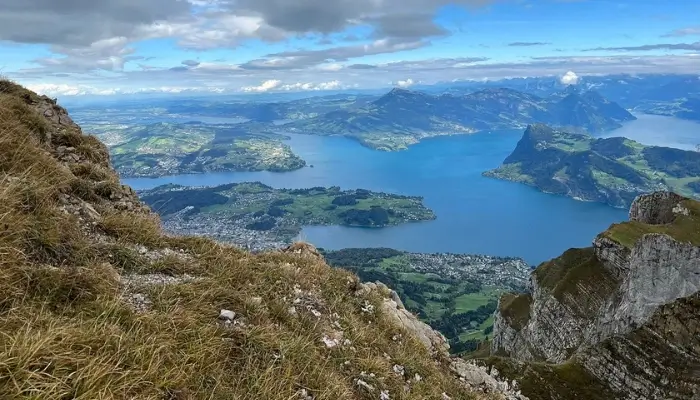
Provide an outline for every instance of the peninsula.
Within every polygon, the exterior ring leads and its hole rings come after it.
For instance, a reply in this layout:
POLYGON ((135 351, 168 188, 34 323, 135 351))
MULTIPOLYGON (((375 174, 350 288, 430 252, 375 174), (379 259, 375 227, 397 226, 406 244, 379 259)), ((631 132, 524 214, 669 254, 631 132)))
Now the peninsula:
POLYGON ((121 177, 155 177, 169 175, 231 171, 270 171, 279 172, 295 170, 306 166, 305 161, 292 152, 291 148, 282 141, 282 136, 270 134, 253 134, 242 130, 236 125, 212 125, 195 122, 187 123, 161 122, 141 125, 115 124, 86 125, 88 130, 106 143, 109 149, 112 163, 121 177))
POLYGON ((545 125, 539 124, 529 126, 514 150, 499 168, 485 172, 485 176, 525 183, 546 192, 568 196, 578 200, 599 202, 626 209, 638 195, 659 190, 671 190, 689 197, 700 197, 700 152, 653 146, 646 146, 634 141, 621 137, 597 139, 590 136, 557 130, 545 125))
POLYGON ((234 183, 213 187, 187 187, 176 185, 167 185, 139 192, 140 198, 161 215, 166 230, 180 234, 208 236, 253 250, 280 248, 297 237, 303 225, 337 225, 376 228, 412 222, 436 219, 434 212, 423 205, 421 197, 374 192, 362 189, 352 190, 342 190, 338 187, 316 187, 305 189, 276 189, 258 182, 246 183, 234 183))

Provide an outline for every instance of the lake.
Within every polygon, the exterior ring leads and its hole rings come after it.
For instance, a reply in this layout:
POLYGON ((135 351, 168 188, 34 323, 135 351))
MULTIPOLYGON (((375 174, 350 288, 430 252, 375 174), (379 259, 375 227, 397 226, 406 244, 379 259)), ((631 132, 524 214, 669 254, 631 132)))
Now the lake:
MULTIPOLYGON (((482 177, 481 172, 496 167, 509 155, 522 135, 522 131, 500 131, 488 133, 433 138, 411 147, 407 151, 388 153, 368 149, 347 138, 292 135, 289 143, 295 152, 313 166, 290 172, 213 173, 202 175, 185 175, 156 178, 124 179, 126 183, 137 189, 149 188, 168 183, 187 185, 217 185, 230 182, 259 181, 277 188, 303 188, 315 186, 339 186, 344 189, 361 188, 424 197, 426 205, 434 210, 437 220, 378 229, 331 226, 304 227, 302 238, 320 247, 335 249, 350 247, 387 247, 416 252, 439 252, 472 253, 521 257, 534 265, 558 255, 568 248, 588 246, 597 234, 611 224, 627 219, 627 211, 600 204, 580 202, 566 197, 546 194, 525 185, 482 177)), ((626 136, 646 144, 662 144, 685 148, 691 147, 700 136, 700 124, 667 117, 640 115, 638 119, 605 136, 626 136)))
POLYGON ((605 137, 623 136, 637 141, 643 144, 648 145, 671 147, 687 150, 695 150, 697 145, 700 145, 700 123, 666 116, 643 114, 635 114, 636 120, 625 123, 623 127, 600 136, 605 137))

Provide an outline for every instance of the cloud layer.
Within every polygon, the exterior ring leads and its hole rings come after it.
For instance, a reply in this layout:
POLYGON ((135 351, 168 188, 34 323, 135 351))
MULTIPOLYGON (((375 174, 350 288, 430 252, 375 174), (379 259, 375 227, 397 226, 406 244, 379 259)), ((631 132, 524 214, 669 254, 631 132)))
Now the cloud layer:
MULTIPOLYGON (((502 41, 500 54, 482 45, 454 47, 454 57, 418 58, 415 54, 446 54, 434 50, 436 41, 454 39, 455 32, 465 28, 458 23, 453 26, 435 17, 444 6, 476 9, 507 0, 108 0, 0 0, 0 53, 4 42, 33 48, 35 56, 22 62, 19 68, 2 72, 47 94, 58 95, 138 93, 145 92, 234 92, 315 91, 394 86, 405 87, 442 81, 544 75, 557 76, 564 84, 575 84, 580 75, 635 72, 698 73, 700 42, 675 43, 670 39, 662 39, 662 43, 591 48, 577 56, 556 57, 546 41, 502 41), (153 58, 148 49, 155 43, 167 42, 180 57, 153 58), (525 51, 549 55, 545 57, 523 57, 525 51), (215 60, 208 54, 225 54, 215 60), (671 53, 660 57, 662 51, 671 53)), ((664 37, 688 37, 700 33, 700 26, 669 31, 664 37)))

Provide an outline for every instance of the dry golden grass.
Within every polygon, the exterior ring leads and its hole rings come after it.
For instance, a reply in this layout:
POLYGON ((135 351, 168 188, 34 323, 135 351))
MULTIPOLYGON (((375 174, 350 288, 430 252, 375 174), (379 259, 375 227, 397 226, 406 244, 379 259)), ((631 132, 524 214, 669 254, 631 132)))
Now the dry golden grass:
POLYGON ((104 164, 102 146, 76 132, 52 136, 52 144, 41 142, 51 127, 27 105, 38 97, 15 85, 0 80, 0 399, 298 399, 302 387, 317 399, 378 399, 381 390, 387 390, 392 399, 442 399, 443 391, 455 399, 473 398, 444 367, 436 362, 419 342, 386 321, 379 311, 364 314, 360 309, 368 300, 379 310, 379 294, 372 294, 367 299, 356 296, 357 278, 346 271, 332 269, 317 258, 278 253, 254 255, 201 238, 176 238, 163 236, 156 217, 115 211, 95 206, 103 215, 95 229, 113 240, 96 241, 94 232, 86 233, 76 217, 60 211, 60 194, 69 194, 87 200, 102 199, 118 186, 113 173, 99 165, 62 167, 50 152, 50 145, 69 143, 97 164, 104 164), (153 304, 147 311, 138 314, 121 296, 120 275, 134 273, 196 274, 197 280, 143 289, 153 304), (142 245, 151 250, 169 248, 186 253, 186 258, 171 255, 152 261, 134 249, 142 245), (351 344, 327 349, 321 338, 339 328, 351 344), (216 319, 220 309, 234 310, 244 325, 225 326, 216 319), (289 312, 295 298, 301 297, 322 314, 319 318, 298 304, 296 316, 289 312), (355 384, 359 377, 376 388, 367 393, 355 384), (405 366, 406 378, 391 371, 394 364, 405 366), (406 380, 417 374, 423 378, 405 390, 406 380))

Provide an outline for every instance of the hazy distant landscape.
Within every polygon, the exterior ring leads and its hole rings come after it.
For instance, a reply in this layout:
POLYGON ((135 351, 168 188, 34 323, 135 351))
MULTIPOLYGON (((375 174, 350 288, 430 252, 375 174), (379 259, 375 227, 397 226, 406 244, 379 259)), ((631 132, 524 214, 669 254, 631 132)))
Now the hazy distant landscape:
MULTIPOLYGON (((131 145, 128 136, 119 143, 111 139, 131 130, 150 141, 160 137, 171 142, 179 154, 190 154, 179 137, 190 138, 189 132, 209 132, 219 147, 251 140, 266 141, 257 153, 247 152, 248 167, 211 156, 216 153, 198 150, 199 156, 186 156, 201 166, 196 170, 179 160, 148 171, 162 178, 126 179, 136 189, 145 189, 168 183, 197 186, 259 181, 277 188, 301 189, 316 186, 339 186, 343 189, 365 189, 425 197, 426 205, 435 211, 437 220, 378 230, 337 226, 303 226, 303 236, 320 246, 331 249, 374 246, 391 247, 409 251, 440 252, 446 251, 523 257, 534 265, 573 245, 585 245, 596 232, 625 217, 624 212, 536 193, 530 188, 493 181, 480 175, 499 166, 515 148, 528 121, 552 122, 551 112, 539 104, 540 99, 556 102, 582 95, 580 102, 586 106, 557 106, 560 120, 555 126, 585 134, 593 121, 607 121, 593 132, 595 137, 624 136, 643 144, 667 146, 693 151, 700 124, 674 117, 627 112, 604 98, 589 95, 590 90, 615 96, 623 105, 640 98, 619 94, 618 87, 629 93, 631 86, 619 78, 589 77, 577 87, 556 84, 551 79, 533 78, 463 86, 447 86, 443 91, 456 94, 447 99, 418 91, 394 90, 386 94, 338 95, 255 103, 206 97, 190 100, 150 100, 141 105, 132 101, 129 112, 114 114, 108 124, 86 104, 75 109, 74 117, 112 145, 113 162, 127 177, 133 169, 120 160, 142 160, 145 145, 131 145), (462 135, 429 139, 433 135, 443 136, 443 125, 424 124, 433 111, 421 106, 427 101, 444 102, 435 106, 446 117, 451 107, 471 107, 492 97, 491 114, 479 114, 482 122, 464 128, 462 135), (408 150, 388 154, 362 148, 355 142, 334 136, 355 137, 371 134, 375 140, 409 144, 408 150), (360 116, 371 110, 379 116, 353 128, 355 133, 339 131, 329 125, 331 118, 343 118, 341 112, 360 116), (536 244, 523 239, 533 226, 543 226, 539 235, 552 236, 536 244), (283 171, 293 165, 273 153, 283 155, 296 163, 292 172, 235 172, 241 168, 283 171), (513 198, 530 209, 521 213, 512 207, 513 198), (392 130, 396 123, 415 132, 396 134, 392 130), (289 133, 313 124, 309 136, 289 133), (580 220, 575 230, 563 228, 573 220, 580 220), (530 106, 530 111, 501 112, 530 106), (177 121, 170 131, 163 122, 177 121), (525 92, 533 87, 540 88, 531 95, 525 92), (475 215, 473 209, 492 210, 475 215), (401 117, 411 112, 413 120, 401 117), (498 84, 515 89, 498 89, 498 84), (559 215, 549 219, 546 214, 559 215), (377 129, 389 129, 379 134, 377 129)), ((644 88, 650 81, 667 79, 651 76, 634 82, 644 88)), ((632 190, 618 206, 628 204, 637 192, 632 190)), ((155 159, 165 160, 161 154, 153 153, 155 159)), ((438 90, 438 85, 425 92, 438 90)))

